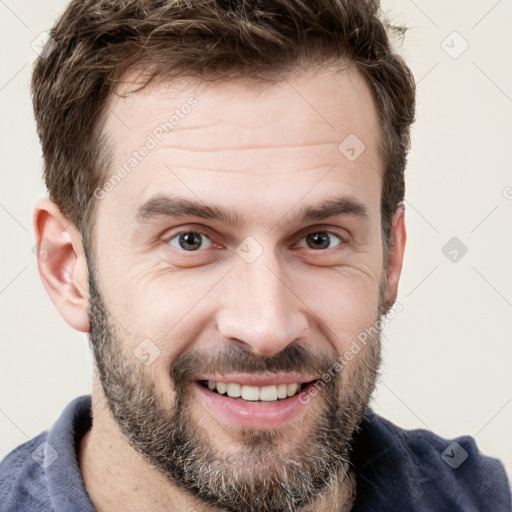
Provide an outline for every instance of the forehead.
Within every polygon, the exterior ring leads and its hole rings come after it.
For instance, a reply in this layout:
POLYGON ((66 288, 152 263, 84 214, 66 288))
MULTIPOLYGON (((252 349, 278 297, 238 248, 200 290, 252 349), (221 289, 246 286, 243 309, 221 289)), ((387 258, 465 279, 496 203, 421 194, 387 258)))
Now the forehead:
POLYGON ((381 164, 378 149, 380 134, 377 111, 369 86, 354 67, 342 69, 306 70, 272 84, 250 81, 221 81, 215 82, 185 81, 175 82, 158 81, 137 92, 130 92, 130 80, 110 101, 103 129, 112 148, 111 186, 101 208, 108 204, 134 219, 143 204, 156 194, 169 193, 209 203, 249 206, 246 199, 260 200, 272 210, 278 201, 284 205, 295 203, 306 192, 311 199, 345 191, 332 188, 345 188, 348 195, 379 195, 381 180, 381 164))
MULTIPOLYGON (((206 81, 187 77, 170 81, 160 77, 139 91, 136 86, 143 79, 133 73, 127 75, 109 101, 104 129, 114 147, 123 146, 135 129, 148 134, 160 124, 170 120, 173 113, 179 114, 191 96, 196 97, 199 107, 189 116, 181 117, 167 138, 170 143, 178 143, 187 137, 186 128, 211 125, 232 128, 231 141, 238 146, 247 146, 248 131, 253 143, 267 146, 278 145, 287 141, 291 143, 313 142, 319 139, 337 141, 350 129, 362 139, 378 134, 378 118, 372 94, 365 80, 353 64, 339 64, 335 67, 301 69, 286 75, 282 79, 272 83, 252 80, 206 81), (287 127, 275 142, 273 130, 279 127, 287 127)), ((215 132, 209 138, 212 142, 216 141, 215 132)), ((220 133, 218 138, 222 139, 226 133, 220 133)))

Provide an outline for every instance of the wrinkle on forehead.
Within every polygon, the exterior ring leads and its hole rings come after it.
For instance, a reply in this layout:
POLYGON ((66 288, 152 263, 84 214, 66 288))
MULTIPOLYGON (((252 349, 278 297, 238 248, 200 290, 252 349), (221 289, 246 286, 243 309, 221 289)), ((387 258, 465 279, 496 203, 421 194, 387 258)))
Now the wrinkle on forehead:
POLYGON ((192 95, 198 100, 198 106, 188 115, 164 138, 175 148, 184 147, 200 150, 213 144, 219 149, 235 146, 239 149, 252 146, 263 148, 277 145, 304 146, 323 143, 327 141, 341 142, 349 129, 362 139, 376 136, 374 128, 379 124, 373 96, 364 79, 353 66, 342 71, 327 69, 315 74, 310 70, 275 84, 256 83, 249 81, 210 82, 206 83, 186 81, 171 82, 159 81, 125 97, 113 96, 110 100, 106 122, 104 128, 114 146, 132 139, 135 147, 140 140, 135 140, 134 131, 148 135, 159 123, 164 122, 192 95), (335 106, 348 100, 353 105, 352 112, 335 106), (279 131, 279 140, 266 128, 270 125, 279 131), (286 104, 290 112, 282 112, 277 103, 286 104), (258 116, 249 109, 253 104, 258 104, 258 116), (216 134, 220 123, 225 130, 224 136, 216 134), (193 115, 200 111, 200 119, 193 115), (353 112, 359 113, 355 118, 353 112))

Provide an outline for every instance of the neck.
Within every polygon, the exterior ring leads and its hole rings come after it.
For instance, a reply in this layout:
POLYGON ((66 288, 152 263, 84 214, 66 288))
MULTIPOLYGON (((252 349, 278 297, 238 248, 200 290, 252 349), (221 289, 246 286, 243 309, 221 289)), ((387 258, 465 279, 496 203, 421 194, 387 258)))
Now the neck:
MULTIPOLYGON (((106 400, 98 383, 94 384, 92 399, 93 407, 92 414, 93 420, 91 429, 85 434, 80 443, 78 458, 85 485, 93 505, 98 512, 120 512, 133 511, 144 512, 184 510, 194 510, 198 512, 224 512, 219 509, 213 509, 196 502, 193 498, 172 484, 155 468, 149 464, 129 444, 119 429, 106 404, 106 400)), ((317 499, 313 507, 304 508, 301 512, 348 512, 352 507, 356 484, 354 476, 344 472, 336 484, 329 487, 323 495, 317 499)))

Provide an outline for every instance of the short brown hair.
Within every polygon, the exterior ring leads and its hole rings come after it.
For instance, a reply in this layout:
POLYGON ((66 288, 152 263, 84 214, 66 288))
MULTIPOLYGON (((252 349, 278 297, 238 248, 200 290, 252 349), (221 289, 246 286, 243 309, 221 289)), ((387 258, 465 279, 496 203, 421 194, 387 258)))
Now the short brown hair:
POLYGON ((277 81, 302 63, 322 63, 334 59, 344 59, 354 63, 369 85, 377 105, 382 135, 380 145, 384 171, 381 201, 382 229, 388 242, 392 217, 405 196, 404 171, 410 143, 410 127, 414 120, 415 104, 415 85, 412 73, 390 43, 390 32, 402 34, 405 28, 391 26, 381 13, 379 0, 72 0, 50 33, 57 44, 56 49, 37 59, 32 79, 33 105, 44 156, 44 178, 50 197, 80 232, 85 245, 89 245, 96 201, 94 191, 108 178, 109 158, 108 143, 101 134, 102 121, 111 94, 115 91, 121 77, 134 65, 150 70, 145 86, 154 78, 193 77, 200 79, 224 79, 241 78, 277 81))

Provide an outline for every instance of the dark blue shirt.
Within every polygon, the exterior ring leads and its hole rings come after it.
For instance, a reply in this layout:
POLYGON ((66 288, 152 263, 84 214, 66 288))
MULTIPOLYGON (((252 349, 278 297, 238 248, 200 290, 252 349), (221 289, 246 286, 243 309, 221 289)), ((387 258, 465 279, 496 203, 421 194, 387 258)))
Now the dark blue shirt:
MULTIPOLYGON (((357 477, 357 497, 353 512, 484 512, 511 512, 511 495, 505 472, 500 460, 480 455, 473 439, 467 436, 447 441, 426 430, 404 430, 370 411, 363 420, 352 445, 351 462, 357 477)), ((71 401, 52 428, 16 448, 0 463, 0 512, 94 512, 94 508, 87 493, 77 460, 79 441, 91 425, 90 396, 84 396, 71 401)))

